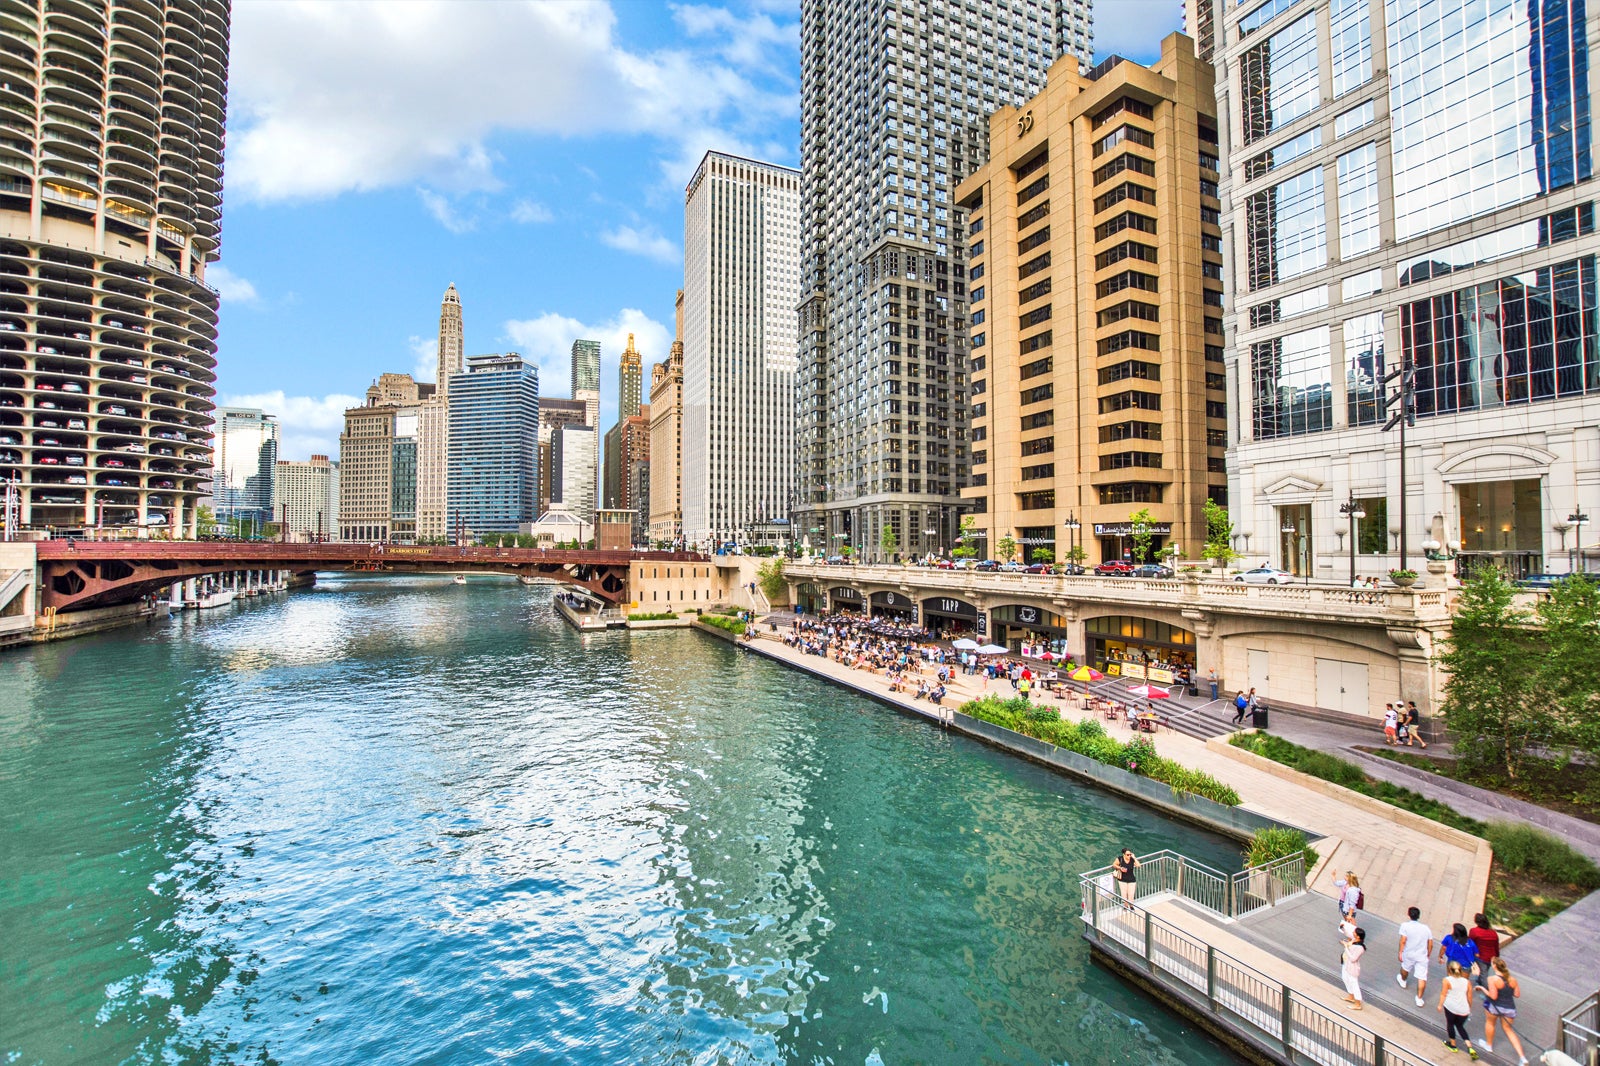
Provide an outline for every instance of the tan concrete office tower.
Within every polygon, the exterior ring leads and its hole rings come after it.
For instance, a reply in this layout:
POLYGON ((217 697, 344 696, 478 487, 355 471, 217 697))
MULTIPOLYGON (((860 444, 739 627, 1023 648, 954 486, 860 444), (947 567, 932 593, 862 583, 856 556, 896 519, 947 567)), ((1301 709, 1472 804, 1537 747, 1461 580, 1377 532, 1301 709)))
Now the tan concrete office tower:
POLYGON ((675 336, 667 360, 653 365, 649 408, 649 480, 649 538, 652 543, 675 543, 681 535, 681 505, 682 483, 681 445, 683 362, 684 291, 678 290, 675 303, 675 336))
POLYGON ((630 333, 626 347, 622 354, 619 366, 619 422, 638 415, 642 400, 642 357, 635 345, 634 334, 630 333))
POLYGON ((464 324, 460 296, 453 282, 448 285, 442 300, 437 345, 437 374, 436 378, 438 395, 444 397, 448 395, 448 383, 450 376, 464 372, 464 324))
POLYGON ((1082 76, 1068 59, 1051 68, 1046 90, 1018 108, 1001 108, 990 119, 990 161, 959 186, 958 203, 967 211, 971 236, 972 483, 963 493, 972 504, 980 548, 992 556, 1000 538, 1012 537, 1026 562, 1041 548, 1064 560, 1073 541, 1085 547, 1088 564, 1133 557, 1130 515, 1147 510, 1153 535, 1149 560, 1170 542, 1197 561, 1205 538, 1204 501, 1226 498, 1226 387, 1222 338, 1223 270, 1217 177, 1217 124, 1211 67, 1196 59, 1190 38, 1172 33, 1153 67, 1111 59, 1082 76))
POLYGON ((21 526, 80 528, 95 521, 159 525, 193 536, 195 502, 206 495, 211 466, 218 296, 203 280, 207 264, 218 258, 230 10, 225 0, 121 3, 18 3, 0 8, 0 70, 0 272, 0 476, 21 482, 21 526))
POLYGON ((832 548, 849 545, 872 560, 920 547, 931 515, 937 539, 950 542, 968 478, 966 239, 953 188, 986 157, 988 133, 984 117, 1001 104, 1020 103, 1041 89, 1045 71, 1062 51, 1086 59, 1093 54, 1089 0, 930 0, 913 6, 894 0, 803 0, 801 7, 802 260, 799 369, 796 392, 803 531, 832 548))
POLYGON ((340 470, 340 464, 325 455, 313 454, 308 462, 278 460, 274 482, 273 510, 274 520, 285 524, 291 539, 304 540, 335 539, 337 530, 340 470))
POLYGON ((685 206, 684 335, 681 447, 683 533, 693 543, 743 541, 753 527, 789 517, 794 483, 794 389, 796 354, 794 310, 799 298, 799 172, 794 169, 708 151, 687 187, 685 206))

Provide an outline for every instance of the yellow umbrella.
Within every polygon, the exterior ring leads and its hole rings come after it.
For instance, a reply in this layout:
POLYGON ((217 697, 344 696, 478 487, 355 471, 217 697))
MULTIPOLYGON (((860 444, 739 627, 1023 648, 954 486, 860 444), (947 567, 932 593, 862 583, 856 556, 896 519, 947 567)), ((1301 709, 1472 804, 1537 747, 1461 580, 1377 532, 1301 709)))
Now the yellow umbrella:
POLYGON ((1103 673, 1085 665, 1081 666, 1069 673, 1068 677, 1072 680, 1084 682, 1103 680, 1105 676, 1103 673))

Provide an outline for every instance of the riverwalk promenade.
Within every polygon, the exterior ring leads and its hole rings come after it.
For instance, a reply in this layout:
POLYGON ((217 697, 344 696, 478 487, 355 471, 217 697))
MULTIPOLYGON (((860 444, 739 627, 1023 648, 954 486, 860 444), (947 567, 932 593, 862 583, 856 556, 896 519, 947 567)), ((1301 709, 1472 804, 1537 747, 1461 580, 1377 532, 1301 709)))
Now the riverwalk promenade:
MULTIPOLYGON (((1483 908, 1492 857, 1487 842, 1280 766, 1230 746, 1222 738, 1203 739, 1163 728, 1151 738, 1162 756, 1209 773, 1238 791, 1243 809, 1308 831, 1321 859, 1308 876, 1309 892, 1241 919, 1227 919, 1177 897, 1154 897, 1145 902, 1152 915, 1290 989, 1327 1014, 1337 1015, 1430 1063, 1454 1059, 1442 1046, 1443 1018, 1435 1009, 1442 970, 1435 964, 1424 1008, 1394 982, 1399 927, 1409 906, 1418 906, 1437 937, 1483 908), (1368 930, 1369 952, 1363 975, 1366 1010, 1349 1011, 1338 975, 1337 913, 1332 879, 1333 871, 1356 870, 1366 894, 1362 923, 1368 930)), ((906 693, 891 693, 887 676, 789 647, 780 640, 788 620, 774 616, 779 632, 756 625, 749 649, 936 722, 968 700, 987 694, 1014 696, 1009 682, 954 671, 942 709, 906 693)), ((1523 977, 1518 1029, 1531 1060, 1553 1040, 1555 1018, 1576 994, 1523 977)), ((1074 691, 1060 697, 1039 692, 1035 700, 1058 709, 1065 720, 1093 716, 1074 691)), ((1517 1062, 1502 1034, 1487 1062, 1517 1062)), ((1122 684, 1108 680, 1101 691, 1115 699, 1127 693, 1122 684)), ((1482 1035, 1483 1011, 1477 1005, 1470 1025, 1475 1038, 1482 1035)), ((1118 737, 1128 726, 1120 721, 1103 723, 1118 737)), ((924 663, 922 677, 932 682, 937 667, 924 663)))

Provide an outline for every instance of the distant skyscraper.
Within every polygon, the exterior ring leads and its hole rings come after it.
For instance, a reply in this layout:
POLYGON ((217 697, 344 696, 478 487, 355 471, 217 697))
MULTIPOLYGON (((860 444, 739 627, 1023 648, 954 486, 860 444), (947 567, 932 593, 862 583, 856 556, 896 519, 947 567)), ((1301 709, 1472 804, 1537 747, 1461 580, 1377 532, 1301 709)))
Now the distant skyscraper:
POLYGON ((451 376, 464 372, 464 325, 460 296, 454 284, 450 283, 442 299, 437 346, 437 375, 438 393, 442 396, 448 395, 448 381, 451 376))
POLYGON ((555 430, 552 441, 553 486, 553 502, 562 504, 573 514, 580 517, 585 523, 593 523, 596 509, 594 472, 596 465, 597 434, 591 426, 570 423, 555 430))
POLYGON ((277 418, 258 409, 218 408, 216 412, 214 457, 216 462, 212 490, 217 520, 246 519, 261 523, 271 520, 279 431, 277 418))
POLYGON ((340 468, 341 478, 338 518, 338 538, 345 541, 386 542, 390 540, 392 520, 392 477, 397 406, 382 401, 376 387, 369 389, 366 405, 345 410, 345 429, 340 439, 340 468))
POLYGON ((289 536, 304 539, 314 539, 320 535, 331 539, 337 536, 340 465, 325 455, 312 455, 308 462, 278 460, 275 477, 273 512, 277 520, 286 523, 289 536))
POLYGON ((514 353, 466 357, 464 373, 453 375, 449 382, 448 481, 449 504, 448 525, 453 531, 461 526, 472 533, 517 531, 537 518, 539 401, 537 368, 514 353))
POLYGON ((560 482, 559 474, 551 457, 551 450, 554 433, 562 426, 572 424, 583 425, 587 412, 586 404, 577 400, 550 397, 541 399, 539 436, 540 448, 540 474, 538 512, 543 515, 555 497, 554 486, 560 482))
POLYGON ((986 157, 988 112, 1036 95, 1058 50, 1087 59, 1093 54, 1089 0, 1019 4, 996 0, 929 0, 904 17, 896 0, 801 0, 802 293, 797 413, 805 523, 829 545, 848 543, 876 558, 887 531, 903 546, 922 542, 921 522, 934 513, 937 538, 951 544, 968 478, 967 238, 951 201, 954 186, 986 157), (862 136, 866 124, 882 122, 876 136, 862 136))
POLYGON ((794 485, 794 387, 796 360, 795 307, 799 302, 800 174, 797 170, 710 151, 703 159, 686 191, 685 227, 682 467, 683 533, 691 542, 737 540, 754 526, 788 516, 794 485))
MULTIPOLYGON (((206 282, 207 267, 219 257, 230 23, 229 0, 173 0, 134 4, 104 1, 84 4, 24 3, 5 8, 0 164, 0 274, 5 275, 5 337, 0 367, 0 480, 18 482, 22 526, 76 528, 93 523, 154 525, 192 538, 209 471, 241 468, 213 453, 219 296, 206 282), (129 458, 129 447, 148 448, 147 457, 129 458)), ((271 465, 258 478, 249 507, 270 510, 271 465)), ((243 490, 224 483, 222 500, 243 490)))
POLYGON ((635 347, 634 334, 629 333, 626 348, 622 354, 619 366, 619 422, 638 414, 642 401, 642 356, 635 347))
POLYGON ((571 377, 572 399, 585 401, 587 407, 586 424, 599 431, 601 345, 599 341, 580 339, 573 343, 571 351, 571 377))
POLYGON ((648 527, 649 539, 655 543, 674 543, 681 534, 681 497, 682 485, 681 440, 682 388, 683 373, 684 293, 678 290, 675 303, 675 332, 668 359, 652 366, 649 412, 649 506, 648 527))

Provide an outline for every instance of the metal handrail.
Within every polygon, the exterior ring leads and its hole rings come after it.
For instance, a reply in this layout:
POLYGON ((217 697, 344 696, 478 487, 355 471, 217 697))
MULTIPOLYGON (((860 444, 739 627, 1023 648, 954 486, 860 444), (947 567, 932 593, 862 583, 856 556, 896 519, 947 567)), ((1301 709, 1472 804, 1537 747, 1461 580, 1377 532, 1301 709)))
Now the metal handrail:
POLYGON ((1563 1012, 1558 1019, 1556 1047, 1574 1060, 1587 1066, 1600 1066, 1600 990, 1587 996, 1563 1012))
MULTIPOLYGON (((1265 907, 1273 906, 1306 890, 1306 875, 1303 854, 1296 854, 1228 875, 1170 849, 1138 856, 1139 867, 1134 899, 1171 892, 1225 918, 1238 918, 1265 907)), ((1114 868, 1109 865, 1085 873, 1079 878, 1084 883, 1109 880, 1114 868)))
MULTIPOLYGON (((1138 956, 1153 975, 1188 989, 1195 997, 1203 995, 1213 1015, 1251 1028, 1267 1041, 1281 1047, 1291 1062, 1317 1066, 1427 1066, 1432 1060, 1402 1047, 1324 1007, 1230 955, 1168 923, 1137 904, 1125 901, 1087 874, 1081 882, 1084 897, 1081 918, 1093 939, 1114 943, 1138 956)), ((1156 853, 1157 861, 1169 853, 1156 853)))

